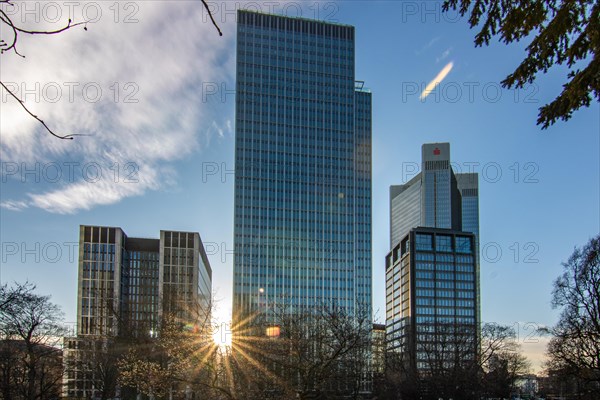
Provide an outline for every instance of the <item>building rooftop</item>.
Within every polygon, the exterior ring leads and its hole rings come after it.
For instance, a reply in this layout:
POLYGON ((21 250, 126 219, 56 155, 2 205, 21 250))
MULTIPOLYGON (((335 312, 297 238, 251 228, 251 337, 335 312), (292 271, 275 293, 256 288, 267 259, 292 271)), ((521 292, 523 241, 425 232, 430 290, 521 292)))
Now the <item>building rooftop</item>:
POLYGON ((355 27, 352 25, 339 23, 339 22, 319 20, 308 18, 296 16, 290 16, 272 13, 261 12, 253 10, 239 9, 237 13, 244 13, 251 14, 264 15, 278 17, 287 19, 298 20, 308 22, 312 22, 350 28, 354 29, 355 27))

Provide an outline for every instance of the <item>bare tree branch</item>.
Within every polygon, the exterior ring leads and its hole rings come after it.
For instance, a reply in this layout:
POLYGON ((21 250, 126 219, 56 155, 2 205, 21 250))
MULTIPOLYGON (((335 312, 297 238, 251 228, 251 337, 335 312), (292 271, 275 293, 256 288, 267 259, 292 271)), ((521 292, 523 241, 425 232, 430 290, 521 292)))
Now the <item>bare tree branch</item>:
POLYGON ((90 136, 92 135, 80 134, 73 134, 62 136, 57 134, 49 128, 47 124, 41 119, 36 115, 31 112, 20 98, 13 93, 4 83, 0 81, 0 85, 15 99, 16 99, 23 109, 31 116, 43 125, 46 130, 52 135, 60 139, 72 140, 76 136, 90 136))
MULTIPOLYGON (((27 29, 17 26, 3 9, 0 9, 0 21, 8 26, 12 32, 12 39, 8 41, 0 38, 0 55, 8 51, 13 50, 16 55, 25 58, 25 56, 18 51, 16 46, 18 41, 19 33, 34 35, 52 35, 61 33, 77 26, 83 25, 85 31, 87 29, 87 25, 89 21, 85 21, 73 23, 71 19, 68 20, 67 25, 55 30, 41 30, 27 29)), ((29 110, 22 100, 2 82, 0 82, 2 86, 13 98, 17 100, 23 109, 32 117, 42 124, 46 131, 58 139, 71 140, 76 136, 91 136, 84 134, 80 134, 60 135, 56 133, 40 118, 29 110)), ((205 0, 201 0, 203 5, 220 36, 224 36, 215 20, 213 15, 208 5, 205 0)), ((0 4, 4 4, 13 6, 11 0, 0 0, 0 4)))
POLYGON ((204 6, 210 17, 213 24, 217 30, 219 34, 219 36, 223 36, 223 34, 216 22, 213 16, 211 11, 208 6, 208 5, 205 0, 201 0, 204 6))

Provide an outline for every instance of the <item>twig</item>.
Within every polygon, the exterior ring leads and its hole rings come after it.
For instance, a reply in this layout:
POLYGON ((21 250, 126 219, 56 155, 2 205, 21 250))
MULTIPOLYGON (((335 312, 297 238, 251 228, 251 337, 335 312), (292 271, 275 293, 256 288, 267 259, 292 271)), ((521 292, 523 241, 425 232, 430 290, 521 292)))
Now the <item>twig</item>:
POLYGON ((216 22, 213 16, 211 11, 208 6, 208 5, 205 0, 201 0, 210 17, 213 24, 217 30, 219 34, 219 36, 223 36, 223 34, 216 22))
POLYGON ((76 136, 89 136, 91 135, 79 134, 74 134, 62 136, 57 134, 50 129, 45 122, 36 115, 31 112, 20 98, 15 95, 4 83, 0 81, 0 85, 15 99, 16 99, 25 111, 31 116, 43 125, 44 127, 49 133, 57 138, 62 139, 72 140, 76 136))
MULTIPOLYGON (((12 49, 17 55, 24 58, 25 56, 19 53, 16 47, 19 33, 34 35, 51 35, 60 33, 79 25, 84 25, 84 30, 87 30, 87 25, 88 21, 80 22, 72 24, 71 18, 69 19, 67 25, 59 29, 52 31, 40 31, 24 29, 16 26, 8 15, 4 10, 0 9, 0 20, 11 28, 13 32, 12 42, 9 43, 4 40, 0 40, 0 54, 12 49)), ((45 129, 52 135, 60 139, 72 140, 76 136, 91 136, 83 134, 74 134, 62 136, 53 132, 43 120, 29 110, 23 101, 2 82, 0 80, 0 85, 15 99, 16 99, 25 111, 31 116, 44 126, 45 129)), ((208 5, 205 0, 201 0, 203 5, 208 13, 212 22, 220 36, 224 36, 215 20, 213 15, 208 5)), ((1 3, 12 5, 11 0, 0 0, 1 3)))

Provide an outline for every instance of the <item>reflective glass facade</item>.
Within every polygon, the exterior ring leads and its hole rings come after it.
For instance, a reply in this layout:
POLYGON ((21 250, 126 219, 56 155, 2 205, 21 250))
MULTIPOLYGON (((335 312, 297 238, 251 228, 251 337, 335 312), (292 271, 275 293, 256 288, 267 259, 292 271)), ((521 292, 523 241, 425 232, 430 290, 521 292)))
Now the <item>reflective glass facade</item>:
POLYGON ((113 336, 126 333, 146 335, 157 331, 159 319, 163 309, 175 313, 185 324, 199 317, 198 310, 207 305, 211 295, 212 272, 198 233, 160 231, 161 239, 151 239, 127 237, 119 227, 80 226, 80 237, 78 301, 78 335, 113 336))
POLYGON ((123 248, 125 235, 120 228, 98 227, 82 227, 80 229, 78 292, 78 334, 85 335, 113 335, 118 333, 117 316, 120 311, 126 307, 125 301, 129 277, 129 270, 123 260, 123 248))
POLYGON ((461 218, 462 228, 461 230, 474 233, 477 239, 479 236, 479 226, 478 177, 478 173, 460 173, 456 175, 458 192, 460 192, 461 202, 461 218))
POLYGON ((451 230, 427 228, 416 228, 411 230, 389 254, 386 259, 386 313, 387 317, 386 326, 388 349, 398 354, 402 360, 418 371, 426 371, 432 368, 428 363, 434 353, 437 361, 442 360, 450 365, 456 362, 464 362, 474 359, 477 349, 477 335, 479 323, 477 293, 478 282, 474 234, 451 230), (460 353, 460 359, 453 359, 460 353))
POLYGON ((130 323, 130 329, 135 332, 156 332, 159 326, 158 321, 159 297, 158 289, 159 271, 158 239, 147 239, 127 238, 125 262, 129 270, 129 282, 127 290, 127 302, 126 302, 128 318, 127 319, 130 323))
POLYGON ((234 288, 233 317, 249 312, 265 310, 267 304, 283 301, 295 308, 309 308, 317 304, 333 301, 352 312, 360 304, 371 310, 371 93, 355 86, 354 65, 354 27, 343 25, 241 11, 238 16, 237 51, 235 204, 234 249, 234 288))
POLYGON ((390 187, 390 240, 392 248, 386 259, 386 327, 389 349, 407 365, 407 371, 423 372, 432 368, 432 359, 449 367, 459 362, 471 360, 477 352, 476 340, 479 328, 480 313, 479 266, 479 241, 478 178, 477 173, 455 174, 451 167, 449 143, 432 143, 422 145, 422 165, 421 172, 404 185, 390 187))
POLYGON ((478 242, 479 232, 478 184, 478 173, 463 173, 455 174, 451 167, 449 143, 432 143, 422 145, 422 164, 421 172, 404 185, 394 185, 390 187, 390 246, 394 246, 413 228, 418 226, 451 229, 474 233, 478 242))
POLYGON ((400 241, 403 234, 405 235, 411 228, 423 225, 421 218, 421 175, 419 174, 404 185, 390 186, 390 245, 392 246, 400 241))
POLYGON ((204 311, 208 309, 211 294, 210 290, 210 277, 212 273, 202 244, 198 233, 192 232, 161 231, 160 250, 160 273, 159 292, 162 299, 159 315, 166 312, 176 316, 181 321, 187 324, 193 323, 197 320, 205 317, 204 311))

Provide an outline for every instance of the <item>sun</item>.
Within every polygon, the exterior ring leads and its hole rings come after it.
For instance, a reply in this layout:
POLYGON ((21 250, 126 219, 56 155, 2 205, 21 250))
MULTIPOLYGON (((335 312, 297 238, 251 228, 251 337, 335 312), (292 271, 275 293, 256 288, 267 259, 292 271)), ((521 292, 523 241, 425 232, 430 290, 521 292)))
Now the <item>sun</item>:
POLYGON ((226 349, 231 346, 231 332, 219 325, 215 330, 213 333, 213 340, 216 345, 221 349, 226 349))
POLYGON ((231 326, 231 322, 224 322, 228 319, 215 317, 213 323, 213 331, 212 336, 214 344, 218 346, 220 350, 227 350, 231 345, 232 337, 231 326))

